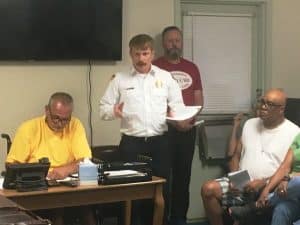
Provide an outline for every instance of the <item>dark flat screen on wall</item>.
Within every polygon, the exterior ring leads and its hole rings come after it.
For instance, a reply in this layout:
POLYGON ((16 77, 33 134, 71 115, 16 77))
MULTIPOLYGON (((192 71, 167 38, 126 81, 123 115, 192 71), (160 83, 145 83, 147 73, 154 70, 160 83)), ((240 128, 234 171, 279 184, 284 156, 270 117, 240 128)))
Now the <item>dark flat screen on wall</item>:
POLYGON ((122 55, 122 0, 0 0, 0 60, 58 60, 81 59, 110 60, 120 60, 122 55))

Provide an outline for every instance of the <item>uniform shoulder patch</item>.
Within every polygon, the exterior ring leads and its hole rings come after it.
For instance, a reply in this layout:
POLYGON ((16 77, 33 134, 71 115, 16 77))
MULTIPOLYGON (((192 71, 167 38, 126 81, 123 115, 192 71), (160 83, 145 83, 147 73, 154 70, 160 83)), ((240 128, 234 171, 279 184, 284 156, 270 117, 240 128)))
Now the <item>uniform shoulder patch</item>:
POLYGON ((113 74, 110 79, 111 80, 113 80, 116 76, 117 75, 113 74))

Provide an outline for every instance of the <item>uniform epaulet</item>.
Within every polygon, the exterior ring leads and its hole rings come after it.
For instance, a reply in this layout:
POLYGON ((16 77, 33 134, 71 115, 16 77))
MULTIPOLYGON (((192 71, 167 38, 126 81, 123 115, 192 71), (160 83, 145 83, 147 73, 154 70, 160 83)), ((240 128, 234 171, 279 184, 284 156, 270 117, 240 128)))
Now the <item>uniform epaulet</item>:
POLYGON ((116 76, 117 75, 113 74, 110 79, 111 80, 113 80, 116 76))

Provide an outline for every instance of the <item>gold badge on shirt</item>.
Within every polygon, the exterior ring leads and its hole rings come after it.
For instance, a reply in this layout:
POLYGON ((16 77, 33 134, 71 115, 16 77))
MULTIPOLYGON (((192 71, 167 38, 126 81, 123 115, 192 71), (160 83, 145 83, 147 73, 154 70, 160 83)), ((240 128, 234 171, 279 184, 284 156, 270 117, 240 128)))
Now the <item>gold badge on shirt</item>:
POLYGON ((164 83, 160 80, 156 80, 155 83, 156 88, 162 88, 163 84, 164 83))

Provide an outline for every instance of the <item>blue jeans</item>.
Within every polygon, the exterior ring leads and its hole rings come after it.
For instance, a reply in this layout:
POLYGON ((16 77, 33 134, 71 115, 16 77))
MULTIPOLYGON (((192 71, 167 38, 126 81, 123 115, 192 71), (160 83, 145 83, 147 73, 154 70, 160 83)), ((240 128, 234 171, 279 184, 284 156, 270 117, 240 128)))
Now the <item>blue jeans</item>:
POLYGON ((271 225, 290 225, 295 221, 299 219, 300 219, 300 176, 296 176, 298 177, 294 177, 289 181, 287 189, 287 196, 285 197, 280 197, 275 193, 270 193, 269 197, 269 201, 270 205, 274 207, 273 215, 272 216, 272 221, 271 225))

